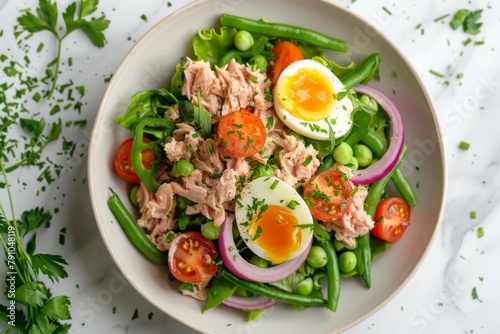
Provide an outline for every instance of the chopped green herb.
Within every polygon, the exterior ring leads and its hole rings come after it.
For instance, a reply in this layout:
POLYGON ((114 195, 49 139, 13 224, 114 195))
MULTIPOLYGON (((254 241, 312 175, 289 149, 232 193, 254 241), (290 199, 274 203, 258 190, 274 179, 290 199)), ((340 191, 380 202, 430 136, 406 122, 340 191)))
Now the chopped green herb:
POLYGON ((295 200, 291 200, 287 205, 287 207, 293 210, 295 210, 298 205, 300 205, 300 203, 295 200))
POLYGON ((477 234, 478 238, 480 238, 484 237, 484 229, 483 227, 479 227, 477 230, 477 234))
POLYGON ((384 6, 382 8, 387 14, 392 15, 392 12, 384 6))
POLYGON ((274 190, 279 183, 278 179, 277 181, 276 179, 272 184, 270 188, 270 189, 274 190))
POLYGON ((144 14, 142 14, 141 17, 142 20, 146 22, 148 21, 147 16, 144 14))
POLYGON ((447 14, 443 15, 434 19, 434 22, 438 22, 441 21, 449 16, 451 14, 447 14))
POLYGON ((444 78, 444 74, 441 73, 432 69, 430 69, 429 72, 434 75, 441 78, 444 78))
POLYGON ((138 310, 137 308, 136 308, 132 316, 131 320, 134 320, 138 318, 139 317, 138 310))
POLYGON ((471 211, 470 213, 470 217, 471 219, 475 219, 476 217, 476 211, 471 211))
POLYGON ((462 150, 468 150, 470 146, 470 144, 468 142, 462 141, 459 144, 459 148, 462 150))
POLYGON ((477 300, 482 303, 482 302, 481 298, 480 300, 478 296, 476 287, 475 286, 472 290, 472 298, 473 300, 477 300))

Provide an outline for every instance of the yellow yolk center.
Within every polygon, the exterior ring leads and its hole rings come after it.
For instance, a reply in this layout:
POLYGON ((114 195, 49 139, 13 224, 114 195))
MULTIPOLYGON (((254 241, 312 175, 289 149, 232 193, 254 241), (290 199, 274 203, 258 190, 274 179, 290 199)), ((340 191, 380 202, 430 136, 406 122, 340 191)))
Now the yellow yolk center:
POLYGON ((301 231, 298 220, 288 208, 276 205, 269 205, 267 209, 254 218, 250 225, 249 235, 253 239, 255 243, 263 249, 267 256, 272 262, 277 264, 285 261, 289 259, 291 254, 299 249, 301 242, 301 231))
POLYGON ((291 114, 300 119, 307 121, 318 121, 326 118, 334 107, 336 101, 333 86, 330 80, 325 74, 318 70, 313 68, 300 68, 294 74, 285 77, 278 83, 277 92, 281 106, 291 114))

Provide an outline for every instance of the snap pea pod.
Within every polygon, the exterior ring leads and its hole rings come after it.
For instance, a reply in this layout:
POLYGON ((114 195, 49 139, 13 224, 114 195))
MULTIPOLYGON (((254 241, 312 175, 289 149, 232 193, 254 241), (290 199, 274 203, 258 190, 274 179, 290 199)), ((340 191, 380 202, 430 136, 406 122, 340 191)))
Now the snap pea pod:
POLYGON ((262 20, 255 20, 229 14, 222 14, 220 18, 221 25, 235 28, 239 30, 245 30, 254 33, 275 37, 298 40, 317 46, 337 51, 346 52, 347 50, 347 44, 345 41, 332 37, 326 35, 314 30, 287 24, 266 22, 262 20))
POLYGON ((322 298, 312 297, 289 293, 283 291, 260 283, 251 282, 241 279, 234 275, 226 269, 222 269, 220 273, 222 277, 223 277, 230 282, 253 293, 262 295, 280 302, 293 304, 298 305, 306 306, 325 305, 327 301, 322 298))
POLYGON ((365 59, 356 69, 341 79, 342 82, 346 88, 348 90, 354 87, 355 85, 368 82, 374 75, 377 71, 381 58, 378 53, 374 53, 365 58, 365 59))
POLYGON ((318 241, 319 246, 321 246, 326 253, 327 259, 326 269, 327 273, 328 294, 327 303, 327 308, 333 312, 335 312, 337 308, 339 300, 340 294, 340 271, 339 267, 338 258, 333 245, 331 242, 322 242, 318 241))
MULTIPOLYGON (((401 195, 412 209, 418 202, 418 198, 414 188, 409 181, 400 168, 398 167, 392 175, 391 179, 401 195)), ((375 156, 379 158, 383 156, 387 150, 387 145, 380 140, 374 133, 371 129, 368 132, 362 140, 363 143, 371 149, 375 156)))
POLYGON ((108 205, 117 220, 129 238, 137 249, 153 263, 163 265, 167 265, 167 258, 166 254, 157 249, 156 245, 149 239, 139 226, 116 193, 111 188, 110 190, 112 194, 108 201, 108 205))
MULTIPOLYGON (((377 206, 380 201, 389 180, 402 161, 408 150, 404 145, 398 161, 398 162, 394 168, 386 175, 381 179, 371 184, 368 193, 364 206, 365 210, 369 216, 373 219, 377 206)), ((361 257, 363 270, 360 274, 367 288, 370 288, 371 284, 371 263, 372 261, 370 245, 370 233, 366 233, 358 238, 358 247, 361 257)))

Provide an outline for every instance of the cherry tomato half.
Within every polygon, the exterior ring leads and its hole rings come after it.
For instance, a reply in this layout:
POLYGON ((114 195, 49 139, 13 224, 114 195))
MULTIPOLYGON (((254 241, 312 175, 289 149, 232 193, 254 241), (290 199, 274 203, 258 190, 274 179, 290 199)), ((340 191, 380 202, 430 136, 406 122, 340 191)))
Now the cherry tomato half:
POLYGON ((281 41, 276 44, 271 51, 273 54, 273 62, 269 70, 268 74, 272 81, 272 86, 275 86, 280 75, 285 68, 292 63, 296 61, 304 59, 303 55, 300 49, 294 44, 290 42, 286 41, 281 41))
POLYGON ((402 199, 398 197, 390 197, 381 201, 377 206, 374 218, 375 222, 374 227, 371 232, 375 237, 388 242, 393 242, 401 238, 408 226, 410 221, 410 209, 407 203, 402 199))
POLYGON ((205 237, 199 232, 193 231, 189 231, 176 236, 171 243, 168 253, 168 265, 171 273, 178 281, 196 284, 204 282, 213 277, 219 268, 213 261, 216 257, 217 251, 213 242, 205 237))
POLYGON ((228 154, 242 158, 246 158, 254 155, 260 151, 265 144, 266 136, 266 129, 261 119, 253 113, 246 111, 236 111, 223 116, 218 125, 217 135, 222 145, 228 154))
MULTIPOLYGON (((118 148, 114 157, 114 166, 116 171, 121 178, 129 182, 134 183, 140 183, 141 181, 139 177, 134 170, 132 165, 131 158, 131 151, 133 142, 133 138, 129 138, 122 143, 118 148)), ((153 150, 149 149, 142 152, 141 153, 143 164, 146 168, 149 168, 151 162, 156 160, 153 150)), ((146 143, 150 142, 150 140, 146 138, 142 139, 146 143)))
POLYGON ((326 170, 317 175, 304 187, 303 196, 314 218, 324 222, 332 222, 340 219, 348 207, 352 202, 352 196, 350 196, 352 189, 352 185, 345 174, 339 171, 333 170, 326 170))

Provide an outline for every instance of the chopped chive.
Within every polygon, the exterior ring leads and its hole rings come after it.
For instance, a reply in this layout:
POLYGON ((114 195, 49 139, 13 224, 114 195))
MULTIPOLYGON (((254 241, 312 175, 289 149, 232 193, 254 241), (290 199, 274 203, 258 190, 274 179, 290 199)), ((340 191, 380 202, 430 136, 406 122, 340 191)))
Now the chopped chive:
POLYGON ((471 211, 470 213, 470 217, 471 219, 475 219, 477 216, 476 211, 471 211))
POLYGON ((270 189, 274 190, 278 184, 280 182, 277 180, 275 180, 271 186, 270 189))
POLYGON ((392 15, 392 12, 384 6, 382 8, 387 14, 392 15))
POLYGON ((475 40, 474 45, 484 45, 485 44, 484 41, 476 41, 475 40))
POLYGON ((458 78, 456 79, 461 79, 463 77, 463 73, 458 73, 456 77, 458 78))
POLYGON ((478 238, 482 238, 484 235, 484 229, 483 227, 479 227, 477 230, 477 234, 478 238))
POLYGON ((300 205, 300 203, 294 200, 292 200, 288 203, 287 207, 293 210, 295 210, 298 205, 300 205))
POLYGON ((444 78, 444 74, 441 73, 432 69, 430 69, 429 72, 434 75, 441 78, 444 78))
POLYGON ((144 14, 142 14, 141 17, 142 20, 146 22, 148 21, 147 16, 144 14))
POLYGON ((134 320, 138 318, 138 309, 136 308, 131 319, 132 320, 134 320))
POLYGON ((459 148, 462 150, 468 150, 470 146, 470 144, 468 142, 462 141, 459 144, 459 148))
POLYGON ((302 166, 306 167, 307 166, 311 163, 312 159, 313 159, 312 156, 308 156, 302 163, 302 166))
POLYGON ((435 19, 434 18, 434 22, 438 22, 441 21, 449 16, 451 14, 446 14, 444 15, 443 15, 435 19))

